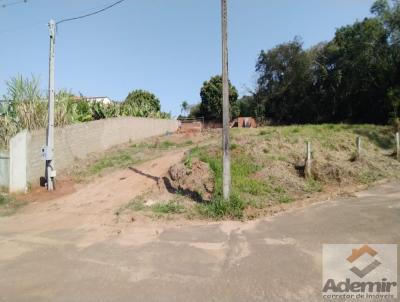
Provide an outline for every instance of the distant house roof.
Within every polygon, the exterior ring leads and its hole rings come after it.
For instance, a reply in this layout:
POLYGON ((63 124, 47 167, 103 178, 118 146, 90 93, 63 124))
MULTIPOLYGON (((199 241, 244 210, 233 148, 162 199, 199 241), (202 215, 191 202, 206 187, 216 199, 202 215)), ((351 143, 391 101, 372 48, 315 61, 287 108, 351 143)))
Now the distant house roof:
POLYGON ((109 97, 105 96, 74 96, 75 101, 76 100, 85 99, 109 99, 109 97))
POLYGON ((86 100, 91 102, 95 101, 96 102, 101 102, 107 104, 111 103, 112 101, 109 97, 105 96, 90 96, 92 97, 84 96, 74 96, 74 100, 86 100))

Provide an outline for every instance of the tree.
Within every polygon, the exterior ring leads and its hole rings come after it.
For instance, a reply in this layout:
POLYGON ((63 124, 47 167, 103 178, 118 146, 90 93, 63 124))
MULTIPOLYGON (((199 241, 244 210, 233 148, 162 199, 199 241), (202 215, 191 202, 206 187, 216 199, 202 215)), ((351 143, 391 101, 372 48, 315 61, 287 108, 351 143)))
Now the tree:
POLYGON ((397 119, 400 114, 400 1, 377 0, 370 10, 376 17, 368 18, 338 29, 333 40, 327 43, 321 43, 305 51, 299 39, 279 45, 268 51, 262 51, 257 59, 256 70, 258 74, 257 88, 252 101, 245 104, 251 104, 249 108, 241 105, 243 109, 256 113, 256 117, 264 116, 276 123, 313 123, 330 122, 375 123, 380 124, 397 119))
POLYGON ((245 95, 239 99, 237 103, 238 103, 239 111, 241 116, 252 117, 258 117, 257 115, 257 111, 255 110, 256 106, 255 101, 255 97, 252 95, 245 95))
POLYGON ((153 94, 147 91, 143 90, 135 90, 130 92, 125 100, 122 105, 122 111, 124 115, 133 116, 143 116, 148 117, 160 112, 161 108, 160 102, 158 98, 153 94))
POLYGON ((200 110, 200 103, 197 103, 197 104, 190 106, 188 117, 191 118, 201 117, 200 110))
MULTIPOLYGON (((211 77, 209 81, 204 82, 200 92, 201 100, 200 106, 199 115, 204 117, 206 121, 207 120, 222 120, 222 76, 215 76, 211 77)), ((229 92, 230 110, 231 118, 236 118, 239 114, 239 108, 237 102, 238 97, 238 93, 235 87, 229 82, 229 92)))
POLYGON ((319 77, 319 81, 325 92, 324 98, 330 102, 334 112, 332 117, 334 121, 352 122, 387 123, 389 110, 387 92, 393 80, 393 67, 388 40, 389 36, 383 25, 375 17, 340 28, 336 33, 335 38, 328 45, 319 66, 325 69, 326 78, 319 77))
POLYGON ((278 123, 294 123, 309 122, 313 121, 315 114, 309 89, 312 83, 312 62, 308 53, 303 50, 301 41, 297 38, 293 41, 279 45, 273 49, 267 52, 262 51, 259 56, 256 66, 256 70, 259 74, 257 94, 256 98, 264 103, 266 117, 272 119, 278 123))

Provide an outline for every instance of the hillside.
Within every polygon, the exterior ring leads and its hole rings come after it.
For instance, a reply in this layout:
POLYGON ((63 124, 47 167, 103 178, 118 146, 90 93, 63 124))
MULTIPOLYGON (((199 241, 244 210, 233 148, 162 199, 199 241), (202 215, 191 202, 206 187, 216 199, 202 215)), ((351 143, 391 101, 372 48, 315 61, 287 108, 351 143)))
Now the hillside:
POLYGON ((362 186, 367 186, 381 180, 400 178, 400 163, 394 158, 394 134, 390 127, 367 125, 327 125, 309 126, 266 127, 257 129, 232 129, 231 153, 232 159, 232 180, 233 194, 230 204, 221 200, 221 179, 222 171, 220 146, 218 140, 206 146, 194 146, 186 153, 182 163, 186 168, 183 178, 189 177, 194 166, 198 161, 206 163, 212 171, 215 190, 210 202, 198 202, 204 192, 194 192, 199 185, 194 183, 192 191, 178 189, 174 192, 159 189, 160 184, 119 210, 118 215, 133 209, 138 214, 143 213, 147 216, 166 216, 171 219, 176 215, 188 218, 205 218, 218 219, 222 218, 249 219, 277 212, 305 200, 311 202, 335 195, 352 193, 362 186), (307 140, 311 142, 313 163, 312 170, 312 177, 306 178, 304 173, 307 140), (361 136, 363 152, 359 160, 356 156, 356 136, 361 136))

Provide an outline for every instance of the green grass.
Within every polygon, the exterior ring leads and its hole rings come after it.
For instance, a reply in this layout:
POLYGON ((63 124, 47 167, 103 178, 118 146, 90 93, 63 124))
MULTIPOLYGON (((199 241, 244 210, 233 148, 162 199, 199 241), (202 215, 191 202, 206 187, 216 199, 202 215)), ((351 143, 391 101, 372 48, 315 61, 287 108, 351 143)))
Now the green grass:
POLYGON ((1 194, 0 192, 0 217, 3 216, 8 216, 13 214, 16 213, 19 208, 27 204, 27 202, 18 201, 14 198, 6 194, 1 194))
POLYGON ((306 184, 305 185, 304 190, 309 193, 321 192, 323 189, 323 185, 318 181, 312 178, 310 178, 306 180, 306 184))
POLYGON ((158 203, 153 205, 149 207, 154 213, 159 214, 178 214, 183 213, 185 209, 183 205, 180 204, 176 201, 170 201, 167 203, 158 203))
POLYGON ((216 219, 228 218, 235 219, 242 219, 246 208, 257 203, 258 207, 265 206, 268 200, 274 200, 280 203, 287 203, 293 201, 293 199, 282 186, 276 185, 274 181, 270 179, 266 180, 255 179, 254 174, 263 168, 252 156, 248 154, 241 148, 235 148, 232 152, 231 174, 232 180, 232 194, 229 201, 225 201, 222 197, 222 166, 221 153, 219 149, 212 150, 205 148, 194 148, 187 157, 185 163, 194 157, 198 157, 201 161, 208 163, 210 167, 213 171, 216 191, 212 202, 198 204, 196 208, 201 217, 216 219), (263 202, 254 200, 262 198, 263 202))
POLYGON ((139 212, 152 212, 158 216, 162 215, 173 214, 180 214, 186 211, 185 207, 179 203, 176 199, 163 203, 157 203, 149 206, 145 205, 144 200, 141 196, 131 201, 127 204, 119 208, 115 213, 115 215, 120 216, 124 212, 128 210, 139 212))
POLYGON ((167 140, 168 141, 165 141, 161 142, 159 146, 162 148, 167 149, 172 147, 176 147, 178 145, 172 142, 167 140))
POLYGON ((363 136, 367 138, 374 144, 380 148, 388 150, 389 149, 394 148, 395 144, 393 131, 387 127, 378 126, 372 125, 361 125, 359 126, 355 126, 353 130, 355 134, 363 136))
POLYGON ((375 182, 381 178, 381 176, 380 174, 373 171, 363 171, 359 176, 359 181, 364 184, 368 184, 367 185, 372 183, 375 182))
POLYGON ((116 153, 117 154, 106 155, 102 158, 92 165, 90 166, 88 170, 89 174, 98 174, 107 169, 112 168, 120 168, 132 165, 138 163, 138 160, 134 159, 130 153, 126 150, 121 150, 116 153))
POLYGON ((108 151, 94 161, 78 171, 73 171, 78 181, 82 181, 88 178, 89 176, 98 175, 107 170, 123 168, 126 168, 139 163, 155 158, 164 151, 174 148, 182 148, 187 147, 193 144, 193 141, 189 140, 181 143, 175 143, 168 140, 160 142, 143 142, 131 144, 127 146, 118 147, 108 151))
POLYGON ((187 147, 188 146, 193 145, 193 141, 189 140, 182 143, 177 143, 167 140, 160 143, 156 143, 154 146, 154 148, 168 149, 175 148, 187 147))
POLYGON ((277 199, 279 203, 290 203, 294 201, 293 197, 290 196, 286 194, 281 194, 279 195, 278 195, 277 199))
POLYGON ((216 196, 211 202, 200 204, 197 205, 197 211, 202 217, 214 219, 230 218, 233 219, 242 219, 244 215, 244 210, 247 203, 236 194, 232 194, 232 195, 229 201, 224 200, 221 195, 216 196))

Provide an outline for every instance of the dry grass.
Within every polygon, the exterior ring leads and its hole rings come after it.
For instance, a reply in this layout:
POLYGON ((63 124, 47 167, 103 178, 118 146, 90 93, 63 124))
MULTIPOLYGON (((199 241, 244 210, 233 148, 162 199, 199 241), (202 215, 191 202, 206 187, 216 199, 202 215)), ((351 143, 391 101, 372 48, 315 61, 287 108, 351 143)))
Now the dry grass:
MULTIPOLYGON (((231 151, 232 157, 232 183, 233 197, 231 202, 226 202, 221 199, 222 170, 220 146, 219 142, 200 148, 193 148, 184 160, 190 162, 195 157, 209 164, 215 175, 215 182, 216 190, 213 202, 185 205, 185 215, 191 218, 195 217, 217 219, 227 218, 232 219, 250 219, 263 215, 276 206, 318 196, 327 192, 338 192, 343 188, 354 188, 360 185, 368 185, 382 179, 394 179, 400 177, 400 163, 392 156, 394 145, 394 133, 391 127, 368 125, 312 125, 277 127, 265 127, 257 129, 231 129, 232 139, 231 151), (306 146, 306 141, 311 141, 313 162, 312 178, 306 179, 304 173, 306 146), (362 158, 356 161, 352 160, 356 148, 355 141, 357 136, 362 136, 363 150, 362 158)), ((157 199, 153 193, 152 200, 157 199)))

